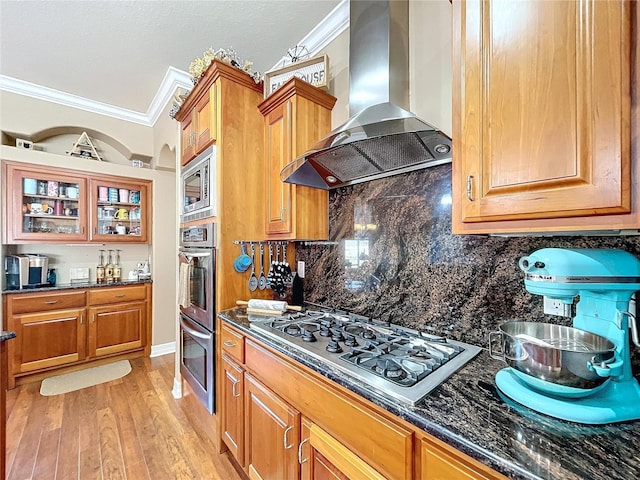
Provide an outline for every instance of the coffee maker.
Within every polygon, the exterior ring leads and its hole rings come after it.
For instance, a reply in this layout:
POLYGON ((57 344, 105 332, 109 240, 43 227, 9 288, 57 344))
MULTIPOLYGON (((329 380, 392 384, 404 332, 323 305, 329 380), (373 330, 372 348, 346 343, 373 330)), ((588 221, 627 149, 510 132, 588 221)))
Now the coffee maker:
POLYGON ((26 288, 33 288, 47 284, 48 264, 48 257, 41 254, 16 254, 5 256, 5 285, 7 290, 14 290, 26 288))

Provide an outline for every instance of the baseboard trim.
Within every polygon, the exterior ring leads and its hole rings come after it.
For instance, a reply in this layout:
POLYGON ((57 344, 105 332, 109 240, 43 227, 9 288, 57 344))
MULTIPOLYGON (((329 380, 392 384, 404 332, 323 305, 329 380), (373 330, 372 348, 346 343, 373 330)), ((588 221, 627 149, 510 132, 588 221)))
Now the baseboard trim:
POLYGON ((176 352, 176 341, 157 345, 152 345, 150 357, 155 357, 176 352))

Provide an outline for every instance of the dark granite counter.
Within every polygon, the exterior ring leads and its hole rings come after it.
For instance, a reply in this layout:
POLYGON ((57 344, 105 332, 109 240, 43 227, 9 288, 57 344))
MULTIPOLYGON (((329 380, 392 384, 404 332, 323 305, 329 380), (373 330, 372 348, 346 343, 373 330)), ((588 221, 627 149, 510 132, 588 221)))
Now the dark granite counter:
POLYGON ((3 341, 9 340, 16 337, 16 336, 15 332, 4 331, 0 331, 0 342, 5 342, 3 341))
POLYGON ((1 294, 22 294, 38 292, 44 292, 71 289, 82 289, 100 287, 124 286, 147 283, 152 283, 152 279, 140 280, 124 281, 112 283, 103 283, 99 284, 94 282, 72 283, 64 284, 57 284, 53 286, 46 286, 34 288, 25 288, 18 290, 3 290, 1 294))
POLYGON ((414 407, 405 407, 379 396, 368 387, 314 358, 294 350, 275 340, 261 335, 252 328, 244 309, 237 308, 220 313, 221 319, 337 383, 355 392, 470 456, 513 479, 590 479, 626 480, 640 477, 640 421, 602 426, 585 426, 554 419, 537 413, 503 398, 495 387, 494 376, 505 365, 493 359, 484 351, 427 396, 421 403, 414 407))

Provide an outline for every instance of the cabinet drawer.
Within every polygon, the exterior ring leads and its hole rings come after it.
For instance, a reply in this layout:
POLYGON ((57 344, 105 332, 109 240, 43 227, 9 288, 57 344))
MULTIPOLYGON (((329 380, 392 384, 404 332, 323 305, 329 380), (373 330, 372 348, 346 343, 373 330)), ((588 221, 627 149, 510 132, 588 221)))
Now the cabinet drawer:
POLYGON ((221 327, 221 336, 222 350, 240 363, 244 363, 244 336, 240 333, 223 324, 221 327))
POLYGON ((349 449, 386 478, 393 480, 408 480, 413 478, 413 432, 397 425, 360 402, 354 397, 350 398, 283 359, 250 340, 246 341, 246 368, 251 371, 276 393, 343 445, 348 445, 349 449))
POLYGON ((89 304, 92 305, 108 304, 124 302, 136 300, 145 300, 146 296, 146 285, 134 285, 136 286, 112 287, 113 288, 104 287, 93 289, 89 291, 89 304))
POLYGON ((65 291, 55 291, 55 292, 32 294, 28 294, 12 295, 9 300, 11 307, 11 313, 16 314, 30 313, 75 308, 84 308, 86 303, 86 291, 75 291, 71 292, 65 291))

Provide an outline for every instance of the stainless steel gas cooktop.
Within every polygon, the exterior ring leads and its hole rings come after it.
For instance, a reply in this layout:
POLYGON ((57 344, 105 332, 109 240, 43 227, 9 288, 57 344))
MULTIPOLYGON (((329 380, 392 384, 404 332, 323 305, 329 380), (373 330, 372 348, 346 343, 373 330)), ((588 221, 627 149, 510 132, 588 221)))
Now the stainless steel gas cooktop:
POLYGON ((323 361, 373 388, 377 393, 408 405, 415 405, 430 392, 480 352, 481 348, 419 331, 337 310, 331 310, 323 308, 252 322, 250 327, 323 361))

